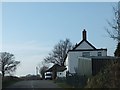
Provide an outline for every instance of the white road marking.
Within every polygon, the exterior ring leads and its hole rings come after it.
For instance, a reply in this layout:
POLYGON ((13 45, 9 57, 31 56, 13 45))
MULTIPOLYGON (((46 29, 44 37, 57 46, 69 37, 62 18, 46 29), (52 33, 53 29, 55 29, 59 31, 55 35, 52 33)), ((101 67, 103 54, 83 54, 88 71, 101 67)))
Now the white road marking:
POLYGON ((34 90, 33 82, 31 80, 31 84, 32 90, 34 90))

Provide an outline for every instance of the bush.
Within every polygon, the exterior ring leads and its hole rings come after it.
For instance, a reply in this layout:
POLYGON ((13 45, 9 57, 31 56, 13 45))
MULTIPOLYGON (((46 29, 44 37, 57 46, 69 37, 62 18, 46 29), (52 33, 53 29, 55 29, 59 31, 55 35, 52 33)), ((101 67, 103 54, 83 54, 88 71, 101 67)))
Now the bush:
POLYGON ((108 65, 104 70, 100 72, 95 76, 89 79, 89 80, 87 84, 86 88, 120 88, 120 61, 116 60, 118 61, 115 61, 108 65))
POLYGON ((15 76, 7 76, 3 78, 2 79, 2 86, 3 88, 8 86, 16 82, 21 80, 21 79, 15 76))
POLYGON ((53 81, 55 82, 53 83, 58 83, 56 84, 62 88, 71 88, 71 86, 66 83, 66 77, 57 77, 57 79, 53 81))
POLYGON ((21 77, 22 80, 42 80, 42 78, 38 75, 31 75, 27 76, 21 77))
POLYGON ((60 83, 66 82, 66 77, 56 77, 58 78, 54 81, 60 83))
POLYGON ((76 88, 83 88, 86 84, 88 78, 85 76, 81 76, 77 74, 75 74, 71 76, 67 76, 66 78, 66 82, 70 85, 76 88))

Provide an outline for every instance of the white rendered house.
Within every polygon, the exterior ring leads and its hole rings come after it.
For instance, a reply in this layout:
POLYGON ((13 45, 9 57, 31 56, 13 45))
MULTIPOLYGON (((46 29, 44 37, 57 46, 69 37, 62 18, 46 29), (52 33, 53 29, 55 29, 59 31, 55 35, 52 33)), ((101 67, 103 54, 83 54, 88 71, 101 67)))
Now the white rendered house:
POLYGON ((92 63, 90 58, 86 58, 89 57, 102 57, 107 56, 107 49, 99 49, 95 48, 92 44, 87 41, 87 33, 85 29, 84 29, 82 33, 82 37, 83 37, 82 41, 75 46, 72 50, 69 50, 65 61, 65 66, 66 64, 67 70, 65 71, 69 71, 71 73, 76 73, 76 69, 80 69, 80 73, 85 72, 87 75, 88 73, 88 75, 92 73, 93 72, 89 70, 93 69, 91 67, 92 63), (85 64, 87 64, 83 66, 81 65, 85 63, 81 61, 84 60, 86 60, 85 64), (87 72, 86 73, 84 69, 85 69, 89 72, 87 72))

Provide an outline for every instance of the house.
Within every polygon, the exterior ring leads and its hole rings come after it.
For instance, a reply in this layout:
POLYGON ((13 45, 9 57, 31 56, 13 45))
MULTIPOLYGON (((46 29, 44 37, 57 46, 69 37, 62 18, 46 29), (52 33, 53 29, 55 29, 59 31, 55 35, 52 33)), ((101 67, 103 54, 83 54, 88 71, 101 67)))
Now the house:
POLYGON ((65 66, 61 66, 58 64, 53 65, 52 67, 45 71, 48 72, 52 72, 52 79, 56 79, 58 77, 65 77, 66 76, 66 72, 64 72, 67 68, 65 66))
POLYGON ((92 63, 94 62, 90 61, 93 59, 89 57, 107 57, 107 51, 106 47, 104 50, 103 48, 99 49, 98 49, 90 43, 87 39, 87 33, 85 29, 82 31, 82 41, 75 45, 75 47, 71 50, 69 50, 65 61, 65 65, 67 68, 66 72, 67 71, 69 71, 69 73, 73 74, 77 72, 75 71, 81 71, 78 73, 81 73, 81 75, 85 73, 87 75, 92 75, 92 63), (87 58, 88 57, 90 58, 87 58))
POLYGON ((107 56, 107 50, 105 47, 104 49, 102 48, 98 49, 90 43, 87 39, 87 33, 85 29, 82 32, 82 41, 81 41, 77 44, 75 46, 72 50, 69 50, 66 56, 64 66, 66 66, 66 68, 64 67, 65 68, 61 70, 55 69, 55 67, 59 68, 63 66, 55 65, 50 69, 47 71, 53 71, 51 72, 56 71, 57 73, 58 74, 53 73, 57 76, 54 77, 65 77, 66 75, 69 76, 67 75, 72 75, 76 73, 80 74, 81 75, 91 76, 92 75, 96 75, 106 64, 107 63, 111 61, 116 59, 115 57, 107 56))

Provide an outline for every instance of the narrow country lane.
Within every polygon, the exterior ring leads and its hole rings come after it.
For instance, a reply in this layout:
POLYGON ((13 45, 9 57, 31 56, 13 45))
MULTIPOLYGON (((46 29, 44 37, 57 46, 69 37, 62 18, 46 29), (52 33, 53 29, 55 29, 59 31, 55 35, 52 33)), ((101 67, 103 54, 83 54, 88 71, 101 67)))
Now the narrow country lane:
POLYGON ((49 88, 48 89, 53 88, 60 88, 60 87, 56 85, 53 81, 49 80, 30 80, 26 81, 21 81, 14 84, 6 88, 5 88, 1 90, 40 90, 44 88, 47 88, 45 89, 49 88))

